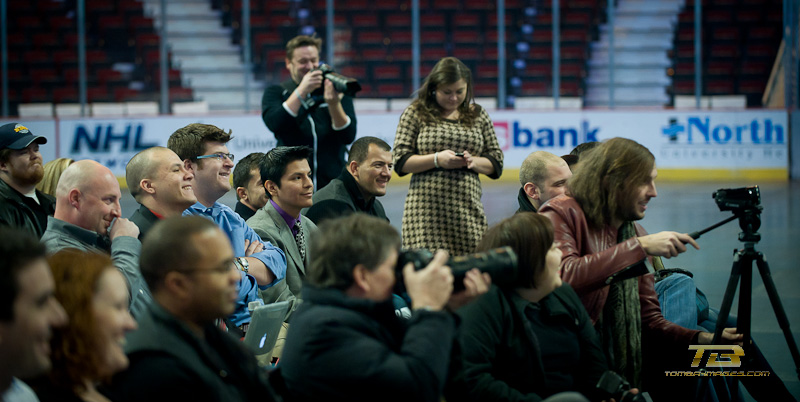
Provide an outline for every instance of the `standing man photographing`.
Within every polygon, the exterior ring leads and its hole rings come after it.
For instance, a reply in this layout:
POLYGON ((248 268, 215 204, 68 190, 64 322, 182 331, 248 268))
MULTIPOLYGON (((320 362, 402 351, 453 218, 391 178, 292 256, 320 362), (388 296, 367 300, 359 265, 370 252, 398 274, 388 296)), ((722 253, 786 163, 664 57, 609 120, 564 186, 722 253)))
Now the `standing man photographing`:
POLYGON ((311 162, 316 188, 322 188, 339 174, 345 165, 344 148, 356 138, 356 120, 352 97, 340 93, 335 90, 332 82, 323 78, 323 72, 317 69, 320 65, 319 54, 322 43, 321 39, 315 37, 300 35, 289 41, 286 46, 286 67, 292 77, 283 83, 267 88, 262 99, 262 117, 269 130, 273 132, 277 140, 277 146, 310 146, 314 152, 311 162), (321 98, 316 89, 323 88, 321 98))

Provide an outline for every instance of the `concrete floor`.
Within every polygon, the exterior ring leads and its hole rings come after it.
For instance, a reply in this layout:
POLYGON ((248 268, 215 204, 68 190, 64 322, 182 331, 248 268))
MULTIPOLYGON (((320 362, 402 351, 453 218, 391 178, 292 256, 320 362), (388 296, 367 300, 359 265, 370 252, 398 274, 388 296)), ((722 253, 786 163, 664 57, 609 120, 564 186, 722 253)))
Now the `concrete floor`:
MULTIPOLYGON (((762 239, 755 248, 766 256, 776 286, 789 320, 795 341, 800 339, 800 265, 793 263, 800 236, 800 182, 768 183, 760 185, 763 207, 761 233, 762 239)), ((658 183, 658 197, 651 201, 645 218, 641 223, 651 233, 666 230, 689 232, 700 230, 731 216, 731 212, 720 212, 711 195, 716 189, 741 187, 754 183, 658 183)), ((719 308, 723 298, 733 259, 732 251, 742 246, 737 237, 741 230, 735 221, 702 235, 699 241, 702 250, 691 250, 675 258, 664 261, 667 267, 679 267, 692 271, 698 288, 704 291, 713 307, 719 308)), ((752 333, 774 370, 796 397, 800 397, 800 384, 786 341, 774 315, 760 276, 756 274, 753 278, 752 312, 752 333)), ((483 190, 483 200, 487 217, 490 225, 513 214, 517 208, 516 199, 519 184, 507 182, 494 182, 485 180, 483 190)), ((381 199, 392 224, 400 230, 404 200, 408 190, 407 181, 391 184, 387 195, 381 199)), ((136 207, 131 196, 125 196, 123 202, 123 216, 130 216, 136 207)), ((232 191, 221 200, 232 207, 235 203, 235 196, 232 191)), ((731 312, 736 313, 738 297, 731 312)))

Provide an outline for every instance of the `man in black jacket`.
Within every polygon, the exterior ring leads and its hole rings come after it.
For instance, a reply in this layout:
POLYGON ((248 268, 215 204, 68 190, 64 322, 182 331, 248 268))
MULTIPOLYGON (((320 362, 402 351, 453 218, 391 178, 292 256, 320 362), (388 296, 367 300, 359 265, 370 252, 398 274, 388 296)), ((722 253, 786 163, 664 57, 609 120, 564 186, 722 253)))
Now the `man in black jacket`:
POLYGON ((565 193, 567 180, 571 177, 572 173, 566 161, 560 157, 545 151, 535 151, 524 160, 519 173, 519 180, 522 186, 518 194, 518 202, 520 206, 517 212, 536 212, 543 203, 552 198, 565 193))
POLYGON ((129 219, 136 224, 140 229, 139 239, 143 240, 147 232, 158 220, 176 216, 181 216, 184 210, 197 202, 193 185, 194 174, 185 168, 183 161, 170 149, 163 147, 152 147, 137 153, 129 162, 126 167, 126 180, 129 191, 140 206, 129 219))
POLYGON ((34 135, 25 127, 17 123, 11 123, 0 126, 0 225, 20 228, 40 238, 46 229, 48 216, 52 216, 55 210, 55 201, 53 197, 36 190, 35 186, 42 180, 44 174, 42 157, 39 151, 39 145, 48 142, 45 137, 34 135))
POLYGON ((390 180, 393 167, 391 148, 386 142, 378 138, 369 136, 360 138, 353 143, 349 152, 348 163, 339 176, 317 192, 313 197, 313 206, 307 209, 304 214, 315 223, 319 224, 326 219, 333 218, 357 212, 365 213, 388 221, 383 205, 377 198, 385 195, 387 185, 390 180))
POLYGON ((356 119, 352 98, 336 91, 332 83, 323 77, 322 71, 318 70, 320 63, 319 57, 322 41, 318 38, 300 35, 287 42, 286 67, 290 71, 291 78, 279 85, 273 85, 266 89, 262 99, 262 117, 268 129, 274 133, 278 146, 309 146, 315 151, 311 163, 317 189, 324 187, 345 165, 344 157, 345 147, 355 139, 356 131, 356 119))
MULTIPOLYGON (((327 221, 320 227, 321 233, 311 245, 311 265, 302 292, 304 302, 294 313, 283 353, 280 368, 291 400, 406 401, 439 401, 446 377, 456 329, 454 318, 443 310, 451 297, 453 276, 446 264, 447 253, 440 250, 426 268, 415 272, 410 263, 403 269, 403 282, 412 301, 412 316, 407 322, 395 315, 392 297, 400 240, 399 234, 387 221, 362 214, 354 214, 346 217, 327 221)), ((487 278, 475 270, 471 270, 464 282, 470 296, 487 292, 487 278)))
POLYGON ((240 277, 233 264, 234 252, 227 237, 214 222, 199 216, 169 218, 159 222, 151 229, 144 242, 141 258, 141 270, 153 294, 154 302, 138 322, 140 328, 128 335, 126 349, 130 362, 129 368, 113 379, 113 393, 120 401, 171 400, 212 401, 270 401, 275 399, 263 370, 258 368, 254 355, 240 342, 218 328, 214 322, 233 313, 237 294, 237 287, 240 277))

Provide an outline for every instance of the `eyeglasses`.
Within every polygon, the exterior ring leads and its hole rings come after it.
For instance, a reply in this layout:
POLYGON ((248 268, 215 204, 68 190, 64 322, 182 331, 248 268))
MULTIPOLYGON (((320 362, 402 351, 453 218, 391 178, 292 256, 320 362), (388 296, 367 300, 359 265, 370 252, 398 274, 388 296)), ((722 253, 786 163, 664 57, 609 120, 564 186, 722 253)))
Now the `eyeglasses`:
POLYGON ((198 156, 196 159, 200 159, 217 158, 221 160, 224 158, 228 158, 231 162, 233 162, 235 158, 234 154, 230 153, 214 153, 216 154, 198 156))

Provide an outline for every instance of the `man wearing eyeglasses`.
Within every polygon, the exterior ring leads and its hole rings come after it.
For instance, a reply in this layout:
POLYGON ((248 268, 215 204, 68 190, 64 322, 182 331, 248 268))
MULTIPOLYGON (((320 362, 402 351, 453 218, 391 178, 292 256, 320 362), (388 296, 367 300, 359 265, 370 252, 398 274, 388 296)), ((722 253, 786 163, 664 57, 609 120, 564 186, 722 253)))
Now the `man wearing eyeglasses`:
POLYGON ((286 269, 286 258, 282 250, 261 239, 238 214, 218 200, 231 189, 230 177, 234 166, 234 155, 230 154, 226 145, 232 138, 231 133, 212 125, 193 123, 175 131, 168 140, 168 148, 175 152, 184 163, 186 169, 194 174, 193 190, 198 202, 184 211, 183 215, 201 215, 215 222, 229 238, 235 254, 234 262, 240 271, 239 296, 234 313, 229 318, 227 323, 229 328, 236 327, 246 332, 251 317, 247 308, 250 301, 258 300, 257 288, 266 289, 274 285, 285 277, 286 269))
POLYGON ((269 386, 264 370, 260 370, 252 353, 241 344, 215 326, 214 321, 232 314, 237 300, 237 285, 241 277, 233 264, 234 252, 225 234, 211 221, 194 216, 169 218, 156 223, 145 238, 142 249, 141 270, 153 292, 154 302, 139 321, 139 328, 128 335, 125 350, 131 363, 127 369, 112 380, 112 393, 118 401, 170 400, 215 401, 272 401, 277 399, 269 386))

